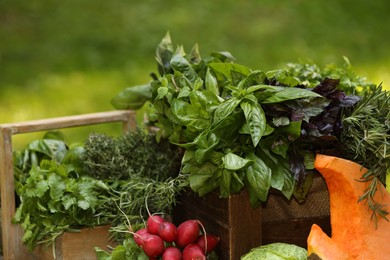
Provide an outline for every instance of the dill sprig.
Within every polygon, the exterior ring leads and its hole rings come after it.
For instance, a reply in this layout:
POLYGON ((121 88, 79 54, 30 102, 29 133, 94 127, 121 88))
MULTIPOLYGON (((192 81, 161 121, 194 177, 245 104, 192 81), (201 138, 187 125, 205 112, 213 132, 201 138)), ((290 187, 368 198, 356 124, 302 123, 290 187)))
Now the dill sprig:
POLYGON ((361 176, 361 181, 370 182, 364 194, 360 197, 359 201, 367 201, 368 206, 373 212, 372 218, 376 221, 379 215, 387 220, 388 212, 374 199, 374 195, 378 192, 377 187, 378 182, 385 184, 387 171, 390 166, 390 104, 389 93, 380 86, 372 86, 364 90, 361 96, 362 98, 352 110, 344 113, 344 118, 342 119, 343 129, 341 136, 341 141, 345 147, 347 155, 353 160, 369 170, 361 176))

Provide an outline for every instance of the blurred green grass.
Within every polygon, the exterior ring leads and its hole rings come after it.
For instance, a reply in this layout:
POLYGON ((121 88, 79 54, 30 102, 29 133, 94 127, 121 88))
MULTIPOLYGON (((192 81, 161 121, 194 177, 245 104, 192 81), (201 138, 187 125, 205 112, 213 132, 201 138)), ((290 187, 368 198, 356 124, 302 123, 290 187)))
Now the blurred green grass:
MULTIPOLYGON (((188 50, 197 42, 204 57, 213 51, 229 51, 237 58, 237 62, 259 69, 268 70, 284 67, 286 63, 309 59, 321 66, 331 63, 342 63, 342 55, 349 58, 357 73, 378 84, 382 82, 388 90, 390 83, 390 56, 387 51, 390 37, 390 6, 386 0, 367 1, 359 0, 322 0, 318 1, 304 0, 281 1, 267 0, 207 0, 189 1, 169 0, 165 1, 149 0, 140 1, 128 0, 71 0, 59 2, 54 0, 34 0, 26 1, 0 0, 0 123, 15 122, 44 118, 112 110, 109 100, 119 91, 127 86, 144 83, 149 80, 149 73, 155 70, 154 52, 157 45, 166 32, 170 31, 174 43, 183 45, 188 50)), ((91 129, 75 131, 69 134, 73 140, 81 140, 91 129)), ((103 126, 93 130, 116 134, 117 127, 103 126)), ((26 142, 27 138, 22 137, 15 144, 26 142)))

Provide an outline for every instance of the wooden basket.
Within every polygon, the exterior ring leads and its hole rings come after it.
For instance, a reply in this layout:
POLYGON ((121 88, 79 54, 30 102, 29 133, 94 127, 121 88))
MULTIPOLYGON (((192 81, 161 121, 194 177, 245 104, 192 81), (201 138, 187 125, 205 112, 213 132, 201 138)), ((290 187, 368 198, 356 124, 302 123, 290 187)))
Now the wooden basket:
POLYGON ((123 122, 123 132, 136 127, 135 112, 126 110, 127 111, 113 111, 80 115, 55 118, 0 125, 0 177, 1 199, 2 237, 3 255, 5 260, 23 260, 36 259, 36 256, 29 252, 22 242, 23 231, 19 225, 12 224, 12 220, 14 216, 16 207, 15 202, 14 177, 13 166, 13 155, 12 136, 18 134, 28 133, 73 127, 92 125, 115 122, 123 122))

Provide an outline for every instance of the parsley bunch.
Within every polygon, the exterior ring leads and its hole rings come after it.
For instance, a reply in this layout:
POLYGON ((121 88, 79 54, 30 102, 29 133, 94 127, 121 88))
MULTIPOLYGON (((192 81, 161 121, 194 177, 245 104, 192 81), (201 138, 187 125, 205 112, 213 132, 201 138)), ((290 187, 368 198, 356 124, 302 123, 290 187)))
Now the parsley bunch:
POLYGON ((108 193, 109 188, 104 182, 85 176, 78 176, 72 165, 60 164, 54 160, 43 159, 39 165, 33 165, 30 171, 28 172, 29 176, 24 184, 19 185, 17 192, 19 194, 20 204, 17 209, 14 219, 15 223, 20 224, 25 231, 23 238, 23 242, 32 250, 38 243, 53 242, 56 237, 64 232, 73 228, 93 226, 108 223, 101 223, 99 218, 96 218, 95 215, 103 205, 104 200, 99 199, 108 193))

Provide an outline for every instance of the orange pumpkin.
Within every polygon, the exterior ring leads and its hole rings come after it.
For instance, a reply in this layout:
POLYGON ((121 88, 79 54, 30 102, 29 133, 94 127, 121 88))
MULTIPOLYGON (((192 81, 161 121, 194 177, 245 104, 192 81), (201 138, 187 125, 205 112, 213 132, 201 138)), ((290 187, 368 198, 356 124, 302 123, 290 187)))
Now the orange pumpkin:
MULTIPOLYGON (((377 227, 371 217, 372 212, 364 201, 358 202, 359 198, 365 191, 368 186, 367 182, 358 181, 367 170, 357 163, 348 160, 325 155, 318 154, 315 160, 315 167, 325 179, 328 189, 330 197, 330 217, 332 232, 331 239, 322 231, 320 227, 314 224, 311 229, 308 239, 308 255, 315 254, 322 259, 342 260, 347 259, 390 259, 390 222, 378 216, 377 227)), ((390 195, 382 184, 378 184, 374 200, 385 206, 386 210, 390 212, 390 195)))

